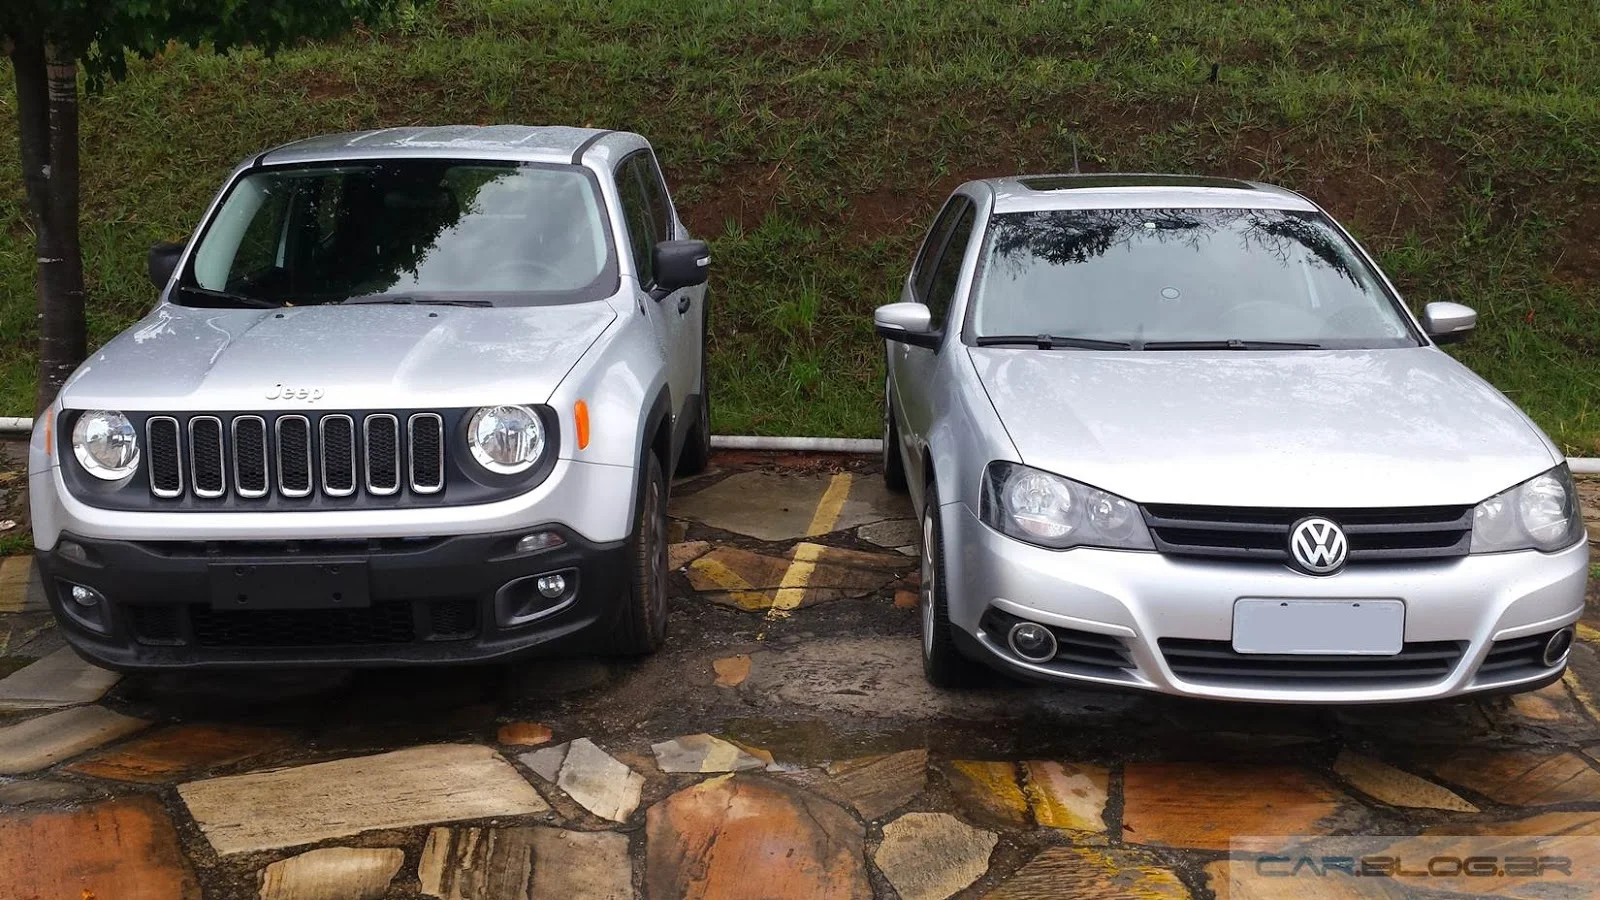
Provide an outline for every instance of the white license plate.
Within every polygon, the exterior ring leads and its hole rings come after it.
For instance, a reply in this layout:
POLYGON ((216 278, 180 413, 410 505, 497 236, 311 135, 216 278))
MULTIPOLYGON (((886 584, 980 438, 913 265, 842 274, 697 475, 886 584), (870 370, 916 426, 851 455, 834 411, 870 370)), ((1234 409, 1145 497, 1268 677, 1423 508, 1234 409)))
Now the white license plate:
POLYGON ((1243 654, 1334 655, 1395 655, 1403 648, 1405 608, 1403 601, 1392 599, 1305 600, 1295 599, 1240 599, 1235 602, 1232 645, 1236 652, 1243 654))

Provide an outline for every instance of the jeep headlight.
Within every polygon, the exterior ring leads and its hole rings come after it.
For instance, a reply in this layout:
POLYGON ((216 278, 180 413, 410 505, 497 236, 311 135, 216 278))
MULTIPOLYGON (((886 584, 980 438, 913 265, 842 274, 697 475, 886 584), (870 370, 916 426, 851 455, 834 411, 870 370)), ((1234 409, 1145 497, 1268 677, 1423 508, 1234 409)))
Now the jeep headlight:
POLYGON ((1138 506, 1121 497, 1044 471, 1008 462, 992 462, 985 471, 980 518, 991 527, 1018 540, 1056 550, 1084 546, 1120 549, 1154 549, 1138 506))
POLYGON ((503 405, 477 409, 470 418, 466 437, 472 457, 489 472, 508 475, 525 472, 539 461, 544 452, 546 441, 544 425, 537 413, 526 406, 503 405))
POLYGON ((72 430, 72 447, 75 458, 84 470, 97 478, 107 481, 117 481, 132 475, 137 468, 140 456, 136 431, 128 418, 120 412, 109 410, 87 410, 77 418, 72 430))
POLYGON ((1574 486, 1567 464, 1563 464, 1478 504, 1474 511, 1470 550, 1473 554, 1533 549, 1550 552, 1562 549, 1577 542, 1584 531, 1574 486))

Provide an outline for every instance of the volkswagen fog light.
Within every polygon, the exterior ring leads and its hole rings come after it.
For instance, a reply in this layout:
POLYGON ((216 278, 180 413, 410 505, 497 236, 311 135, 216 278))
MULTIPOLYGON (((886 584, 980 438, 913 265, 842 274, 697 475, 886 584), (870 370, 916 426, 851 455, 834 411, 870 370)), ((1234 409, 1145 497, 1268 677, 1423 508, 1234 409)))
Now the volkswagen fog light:
POLYGON ((1046 627, 1030 622, 1020 622, 1011 628, 1008 637, 1008 642, 1012 650, 1024 659, 1034 662, 1044 662, 1053 659, 1057 651, 1057 642, 1051 631, 1046 627))
POLYGON ((120 412, 107 410, 88 410, 78 417, 72 430, 72 446, 74 455, 81 467, 92 476, 107 481, 117 481, 131 476, 138 466, 140 456, 136 432, 128 418, 120 412))
POLYGON ((1013 538, 1052 549, 1086 546, 1116 549, 1154 549, 1139 507, 1122 497, 1036 469, 1009 462, 991 462, 985 476, 980 517, 989 526, 1013 538))
POLYGON ((543 456, 546 441, 543 422, 534 410, 519 404, 480 408, 470 418, 467 433, 467 441, 473 458, 485 469, 496 474, 510 475, 519 474, 531 468, 543 456))
POLYGON ((559 574, 540 576, 536 583, 537 591, 547 599, 556 599, 565 593, 567 588, 566 578, 559 574))
POLYGON ((1542 661, 1546 667, 1557 667, 1565 662, 1573 644, 1574 636, 1574 629, 1569 627, 1555 632, 1547 642, 1542 654, 1542 661))
POLYGON ((81 585, 74 584, 70 588, 69 594, 73 602, 82 607, 89 608, 99 605, 102 599, 100 594, 92 589, 81 585))
POLYGON ((1574 485, 1568 467, 1564 464, 1480 503, 1474 510, 1471 540, 1471 553, 1484 553, 1533 549, 1550 552, 1565 548, 1577 542, 1584 533, 1574 485))

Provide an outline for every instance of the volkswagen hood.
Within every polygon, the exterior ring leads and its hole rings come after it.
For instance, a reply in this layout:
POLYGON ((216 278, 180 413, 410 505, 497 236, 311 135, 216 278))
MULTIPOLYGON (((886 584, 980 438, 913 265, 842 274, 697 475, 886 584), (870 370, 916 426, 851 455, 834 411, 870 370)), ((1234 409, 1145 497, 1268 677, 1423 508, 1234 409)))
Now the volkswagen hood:
POLYGON ((77 371, 62 392, 64 407, 157 411, 424 408, 456 408, 498 403, 542 403, 617 316, 609 303, 602 301, 574 305, 488 308, 433 305, 339 305, 268 309, 209 309, 164 305, 104 346, 77 371))
POLYGON ((1365 351, 1104 352, 970 347, 972 363, 1023 462, 1141 502, 1253 507, 1340 508, 1474 504, 1562 461, 1547 439, 1504 396, 1440 350, 1424 347, 1365 351))

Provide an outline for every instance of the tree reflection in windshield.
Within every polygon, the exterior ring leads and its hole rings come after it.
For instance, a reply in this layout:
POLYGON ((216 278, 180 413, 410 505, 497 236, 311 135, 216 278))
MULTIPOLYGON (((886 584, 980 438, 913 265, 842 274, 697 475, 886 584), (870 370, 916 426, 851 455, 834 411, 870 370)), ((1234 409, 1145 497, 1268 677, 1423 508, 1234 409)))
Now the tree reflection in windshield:
POLYGON ((207 225, 184 283, 213 293, 213 300, 229 294, 253 305, 327 303, 392 295, 426 295, 431 299, 506 302, 560 302, 600 298, 615 285, 616 266, 593 178, 578 167, 431 159, 409 159, 267 169, 240 179, 207 225))
POLYGON ((1407 346, 1415 343, 1394 301, 1337 228, 1320 212, 1295 210, 1204 208, 1042 210, 1000 213, 991 217, 987 248, 974 294, 976 334, 1050 334, 1127 342, 1240 340, 1301 342, 1323 346, 1407 346))

